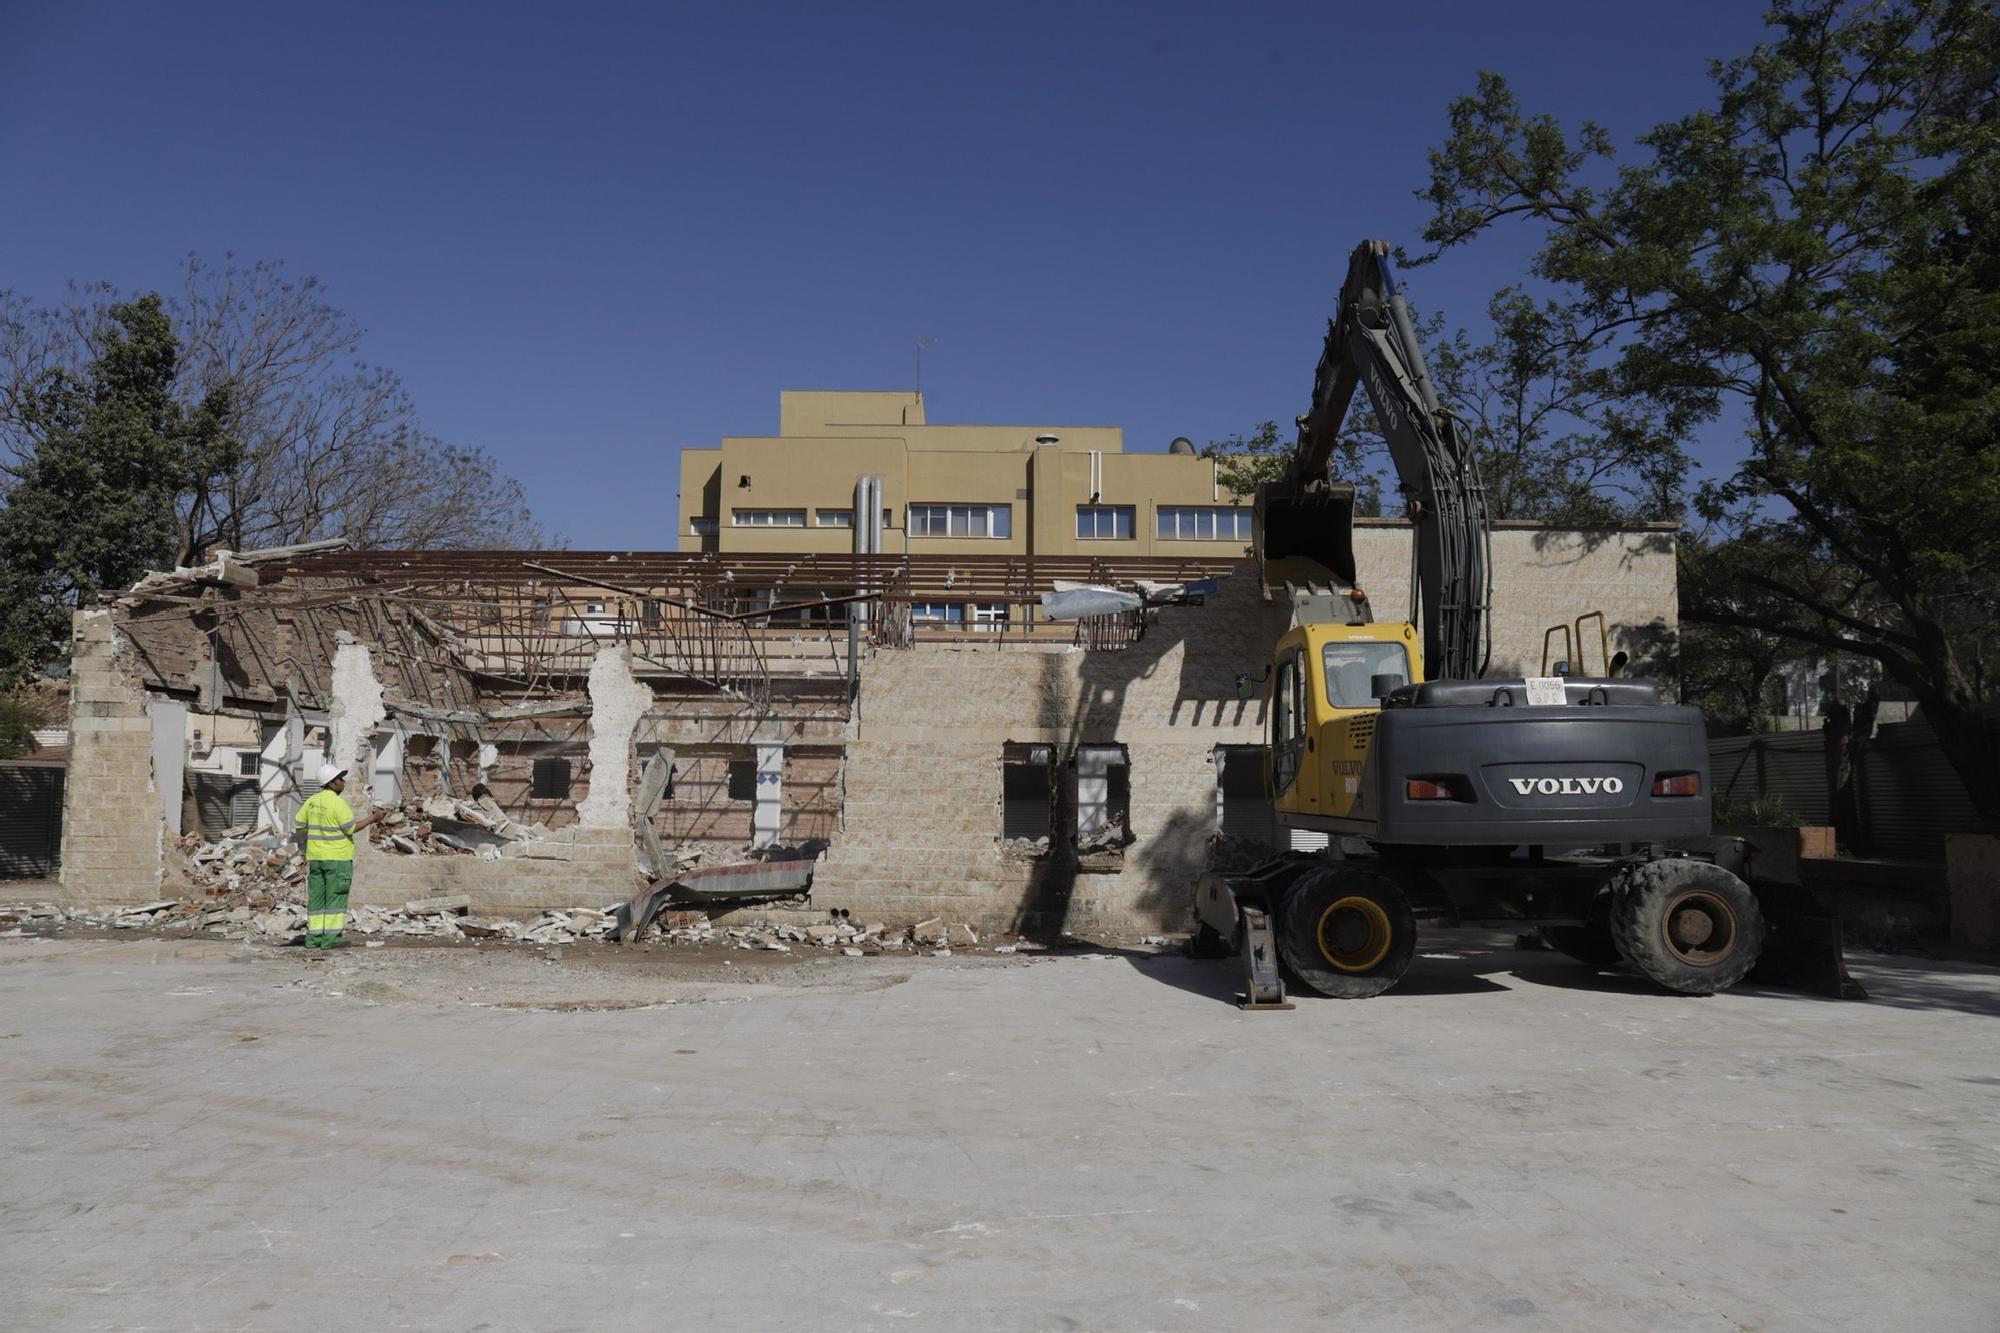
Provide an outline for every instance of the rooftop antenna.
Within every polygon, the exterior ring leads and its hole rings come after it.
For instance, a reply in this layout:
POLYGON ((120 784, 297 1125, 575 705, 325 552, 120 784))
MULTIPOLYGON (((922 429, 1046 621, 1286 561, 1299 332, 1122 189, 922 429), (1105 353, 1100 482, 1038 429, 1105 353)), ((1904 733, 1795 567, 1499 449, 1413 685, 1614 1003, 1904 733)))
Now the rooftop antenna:
POLYGON ((934 343, 936 339, 930 335, 922 334, 915 337, 916 355, 916 380, 915 391, 920 397, 921 393, 921 372, 924 349, 934 343))

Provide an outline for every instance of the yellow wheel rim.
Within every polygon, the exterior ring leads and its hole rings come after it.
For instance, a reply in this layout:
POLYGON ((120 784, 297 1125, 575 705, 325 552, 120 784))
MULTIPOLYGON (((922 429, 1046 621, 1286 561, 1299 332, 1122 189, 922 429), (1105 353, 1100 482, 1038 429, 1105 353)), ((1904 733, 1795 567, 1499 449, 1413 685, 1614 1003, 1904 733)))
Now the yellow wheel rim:
POLYGON ((1319 920, 1316 935, 1321 954, 1331 966, 1346 972, 1365 972, 1380 964, 1390 951, 1393 932, 1387 911, 1371 899, 1355 894, 1336 900, 1324 909, 1319 920))

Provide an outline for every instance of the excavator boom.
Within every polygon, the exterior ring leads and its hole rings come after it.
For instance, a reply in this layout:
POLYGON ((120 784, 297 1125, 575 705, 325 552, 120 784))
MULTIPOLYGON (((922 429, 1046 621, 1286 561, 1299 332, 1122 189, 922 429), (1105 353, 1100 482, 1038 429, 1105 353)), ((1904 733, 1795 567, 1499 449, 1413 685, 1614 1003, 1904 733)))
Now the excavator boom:
POLYGON ((1282 481, 1259 488, 1260 556, 1266 585, 1355 584, 1352 532, 1354 488, 1327 475, 1357 386, 1364 386, 1385 439, 1414 530, 1413 622, 1421 625, 1425 660, 1433 678, 1468 679, 1484 674, 1490 655, 1490 542, 1487 503, 1472 444, 1451 414, 1441 408, 1406 305, 1395 285, 1385 242, 1370 241, 1355 248, 1316 371, 1310 411, 1299 418, 1299 438, 1282 481))

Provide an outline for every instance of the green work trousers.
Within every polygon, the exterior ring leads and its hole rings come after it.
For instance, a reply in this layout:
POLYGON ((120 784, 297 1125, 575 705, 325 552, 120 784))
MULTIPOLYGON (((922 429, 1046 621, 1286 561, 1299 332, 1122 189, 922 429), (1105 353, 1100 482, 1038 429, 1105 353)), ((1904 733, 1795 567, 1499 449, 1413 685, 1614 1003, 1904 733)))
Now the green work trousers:
POLYGON ((329 949, 340 947, 353 875, 353 862, 349 860, 317 860, 308 862, 308 915, 306 947, 329 949))

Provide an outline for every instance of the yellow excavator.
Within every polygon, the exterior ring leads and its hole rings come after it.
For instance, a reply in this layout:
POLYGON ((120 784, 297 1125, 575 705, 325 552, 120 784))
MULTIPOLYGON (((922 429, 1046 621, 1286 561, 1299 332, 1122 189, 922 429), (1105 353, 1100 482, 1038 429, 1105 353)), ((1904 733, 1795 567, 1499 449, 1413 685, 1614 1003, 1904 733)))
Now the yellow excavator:
POLYGON ((1491 528, 1475 450, 1455 419, 1440 404, 1381 241, 1354 249, 1286 475, 1257 493, 1256 552, 1264 595, 1289 600, 1294 615, 1262 678, 1239 677, 1239 694, 1267 699, 1266 789, 1281 830, 1324 835, 1324 851, 1282 853, 1247 874, 1205 876, 1196 893, 1204 949, 1242 955, 1246 1006, 1284 1008, 1287 978, 1330 997, 1369 997, 1394 986, 1414 957, 1417 921, 1536 928, 1551 946, 1600 967, 1626 962, 1671 991, 1706 994, 1737 984, 1759 959, 1767 919, 1744 877, 1741 845, 1711 839, 1706 732, 1698 709, 1664 702, 1655 682, 1617 675, 1622 659, 1605 660, 1603 676, 1490 677, 1491 528), (1412 608, 1407 620, 1377 621, 1356 579, 1352 531, 1355 488, 1328 476, 1338 430, 1358 387, 1364 386, 1381 425, 1413 528, 1412 608))

